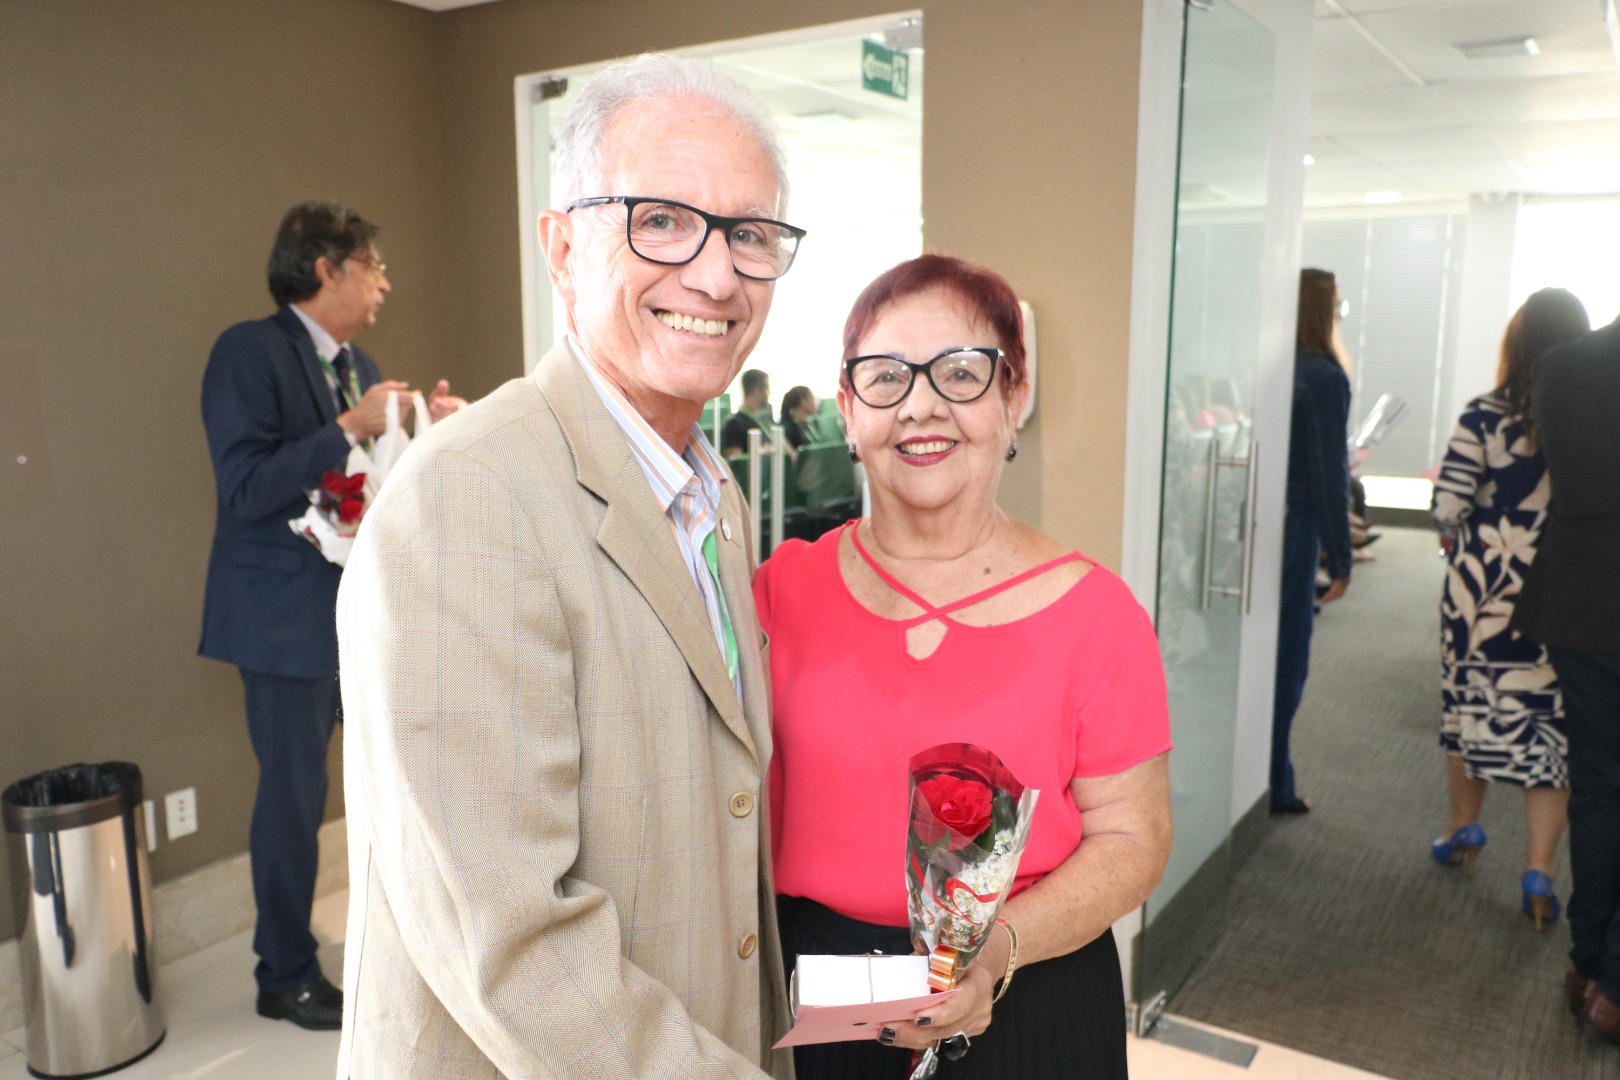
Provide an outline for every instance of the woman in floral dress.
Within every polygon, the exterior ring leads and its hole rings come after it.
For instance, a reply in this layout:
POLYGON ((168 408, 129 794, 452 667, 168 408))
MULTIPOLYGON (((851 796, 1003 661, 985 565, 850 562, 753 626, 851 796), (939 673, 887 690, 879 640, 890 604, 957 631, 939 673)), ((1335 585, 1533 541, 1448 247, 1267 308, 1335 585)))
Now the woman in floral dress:
POLYGON ((1546 349, 1587 333, 1589 326, 1584 307, 1563 289, 1544 289, 1532 295, 1509 321, 1502 344, 1497 388, 1469 402, 1459 420, 1437 479, 1431 513, 1445 534, 1447 573, 1441 604, 1443 664, 1441 745, 1446 754, 1451 815, 1446 834, 1434 841, 1431 852, 1439 863, 1472 865, 1487 839, 1478 821, 1489 781, 1505 782, 1524 789, 1529 840, 1523 880, 1523 910, 1540 926, 1558 917, 1561 909, 1552 886, 1555 854, 1565 826, 1568 795, 1567 747, 1556 680, 1545 650, 1509 628, 1509 620, 1547 513, 1549 487, 1529 414, 1532 365, 1546 349))

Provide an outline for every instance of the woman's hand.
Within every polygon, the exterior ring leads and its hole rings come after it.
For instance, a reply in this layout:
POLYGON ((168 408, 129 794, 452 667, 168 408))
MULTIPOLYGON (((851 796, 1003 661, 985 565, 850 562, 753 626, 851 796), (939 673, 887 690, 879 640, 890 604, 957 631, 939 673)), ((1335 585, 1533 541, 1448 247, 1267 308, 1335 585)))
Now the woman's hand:
POLYGON ((879 1041, 885 1044, 919 1050, 961 1032, 973 1039, 990 1026, 996 985, 1005 974, 1011 942, 998 922, 978 956, 959 981, 957 990, 938 1005, 919 1012, 911 1022, 899 1022, 884 1028, 879 1034, 879 1041))

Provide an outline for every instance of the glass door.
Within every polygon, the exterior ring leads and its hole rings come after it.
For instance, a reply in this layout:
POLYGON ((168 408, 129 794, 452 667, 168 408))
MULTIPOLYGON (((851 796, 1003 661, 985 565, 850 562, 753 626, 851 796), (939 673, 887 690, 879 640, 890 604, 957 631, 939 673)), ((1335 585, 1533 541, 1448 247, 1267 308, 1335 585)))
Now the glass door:
POLYGON ((1164 439, 1156 624, 1166 671, 1175 748, 1170 761, 1176 844, 1162 882, 1145 904, 1135 977, 1139 1032, 1151 1027, 1165 1003, 1213 946, 1224 928, 1231 868, 1229 846, 1242 620, 1250 580, 1254 465, 1259 449, 1251 436, 1253 395, 1261 328, 1261 266, 1271 126, 1275 43, 1272 32, 1223 0, 1186 7, 1177 203, 1164 439))

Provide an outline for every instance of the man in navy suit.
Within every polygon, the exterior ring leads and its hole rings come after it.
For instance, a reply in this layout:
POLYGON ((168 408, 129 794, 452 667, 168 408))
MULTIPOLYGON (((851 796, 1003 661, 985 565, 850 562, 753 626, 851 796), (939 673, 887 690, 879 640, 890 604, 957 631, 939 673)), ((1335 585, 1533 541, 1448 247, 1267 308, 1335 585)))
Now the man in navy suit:
MULTIPOLYGON (((327 798, 327 751, 340 703, 334 605, 342 570, 287 525, 305 511, 326 470, 343 470, 352 445, 384 432, 387 397, 409 389, 405 382, 383 381, 370 357, 348 342, 359 330, 373 325, 390 287, 375 245, 378 227, 343 205, 303 202, 289 209, 279 227, 267 272, 276 314, 226 329, 211 351, 203 381, 202 412, 216 478, 217 515, 206 586, 200 655, 238 665, 243 682, 248 728, 261 771, 250 833, 252 876, 258 915, 254 942, 259 1014, 321 1031, 341 1027, 342 994, 323 977, 309 925, 318 859, 317 835, 327 798)), ((465 404, 440 380, 428 404, 436 420, 465 404)))
POLYGON ((1571 792, 1568 810, 1573 889, 1568 907, 1572 968, 1566 980, 1567 1004, 1591 1030, 1620 1045, 1620 480, 1620 318, 1610 325, 1549 351, 1537 364, 1530 408, 1551 486, 1548 520, 1514 611, 1513 628, 1547 647, 1563 695, 1571 792))

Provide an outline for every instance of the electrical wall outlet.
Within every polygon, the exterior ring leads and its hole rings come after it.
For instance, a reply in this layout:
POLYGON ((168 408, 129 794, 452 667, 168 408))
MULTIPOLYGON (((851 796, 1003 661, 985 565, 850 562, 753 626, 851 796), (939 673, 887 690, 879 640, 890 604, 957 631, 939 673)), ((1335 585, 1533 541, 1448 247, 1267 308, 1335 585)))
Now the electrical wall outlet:
POLYGON ((155 801, 146 798, 143 802, 144 822, 147 850, 150 854, 157 848, 155 801))
POLYGON ((169 793, 165 798, 167 825, 167 837, 171 841, 195 832, 198 828, 198 818, 196 793, 193 787, 169 793))

